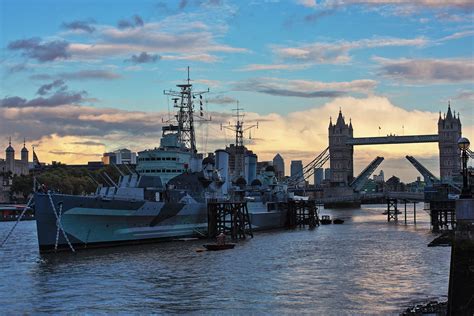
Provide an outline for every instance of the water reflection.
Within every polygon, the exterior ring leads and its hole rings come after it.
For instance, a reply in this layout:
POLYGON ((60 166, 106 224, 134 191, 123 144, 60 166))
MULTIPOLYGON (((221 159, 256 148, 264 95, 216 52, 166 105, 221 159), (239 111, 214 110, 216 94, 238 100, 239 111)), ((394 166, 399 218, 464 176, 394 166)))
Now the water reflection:
MULTIPOLYGON (((323 226, 311 231, 301 230, 257 233, 256 238, 239 243, 234 250, 223 252, 196 252, 203 241, 183 242, 171 242, 139 246, 119 247, 40 256, 37 251, 35 222, 21 222, 14 237, 0 253, 0 277, 5 281, 0 284, 0 303, 7 313, 37 312, 50 313, 176 313, 180 312, 213 313, 294 313, 302 311, 324 314, 396 313, 413 302, 446 296, 447 290, 450 248, 426 248, 427 244, 433 237, 429 230, 429 218, 417 205, 418 225, 388 224, 382 206, 370 206, 360 210, 322 210, 320 213, 347 220, 344 224, 323 226)), ((10 226, 0 223, 0 237, 10 226)))

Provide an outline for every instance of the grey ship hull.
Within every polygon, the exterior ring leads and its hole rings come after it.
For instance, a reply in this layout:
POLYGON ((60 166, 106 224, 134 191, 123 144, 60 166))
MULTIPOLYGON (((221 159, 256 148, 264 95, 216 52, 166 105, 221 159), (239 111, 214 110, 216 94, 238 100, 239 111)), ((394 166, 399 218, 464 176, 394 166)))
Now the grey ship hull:
MULTIPOLYGON (((98 197, 74 196, 70 195, 52 194, 52 199, 58 213, 62 204, 61 223, 68 238, 75 249, 98 247, 124 244, 153 242, 158 240, 198 236, 207 230, 207 209, 205 203, 193 203, 189 204, 123 200, 109 200, 98 197)), ((35 205, 39 246, 40 252, 54 251, 56 246, 57 222, 55 214, 48 195, 41 193, 35 193, 35 205)), ((61 231, 57 243, 57 250, 69 250, 69 246, 61 231)))

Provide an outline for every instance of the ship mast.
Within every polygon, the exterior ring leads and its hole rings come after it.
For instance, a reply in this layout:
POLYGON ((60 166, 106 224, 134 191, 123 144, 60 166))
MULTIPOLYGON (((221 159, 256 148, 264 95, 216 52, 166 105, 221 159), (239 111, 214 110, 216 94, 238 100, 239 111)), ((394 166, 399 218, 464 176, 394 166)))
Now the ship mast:
POLYGON ((169 90, 165 90, 163 94, 173 96, 174 108, 177 108, 177 113, 175 117, 178 123, 178 140, 182 143, 193 153, 197 153, 194 123, 194 104, 193 100, 199 97, 200 103, 201 117, 202 115, 202 95, 209 92, 209 88, 207 91, 202 91, 192 92, 192 84, 190 84, 189 67, 187 67, 187 84, 178 84, 179 91, 169 90))
MULTIPOLYGON (((245 110, 239 106, 239 101, 237 101, 237 105, 235 109, 231 109, 236 113, 233 115, 236 119, 235 125, 231 126, 222 126, 222 123, 221 126, 221 131, 223 127, 224 128, 232 131, 235 132, 235 146, 240 148, 244 146, 243 140, 243 136, 245 131, 250 130, 255 127, 258 128, 258 121, 256 124, 250 125, 244 128, 244 114, 242 114, 242 110, 245 110)), ((251 137, 250 135, 249 140, 251 137)))

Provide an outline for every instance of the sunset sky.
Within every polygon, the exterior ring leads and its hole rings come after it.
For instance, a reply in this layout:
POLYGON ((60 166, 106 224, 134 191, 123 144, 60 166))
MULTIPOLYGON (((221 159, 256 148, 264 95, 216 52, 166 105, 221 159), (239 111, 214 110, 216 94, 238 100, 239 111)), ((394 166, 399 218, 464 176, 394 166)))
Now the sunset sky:
MULTIPOLYGON (((145 1, 89 0, 51 1, 0 0, 0 145, 3 159, 10 135, 18 157, 24 137, 30 149, 33 144, 41 162, 58 161, 77 164, 100 159, 103 152, 125 147, 137 151, 158 146, 162 119, 167 119, 171 101, 162 93, 186 79, 186 67, 190 65, 192 82, 197 89, 211 89, 206 96, 207 114, 213 121, 197 126, 199 151, 206 152, 221 148, 234 139, 230 131, 221 131, 219 124, 229 122, 237 99, 246 112, 246 123, 260 122, 247 144, 262 160, 270 160, 278 151, 286 159, 288 173, 290 160, 299 159, 308 162, 328 146, 327 131, 330 117, 336 118, 340 108, 347 120, 352 119, 355 136, 436 134, 439 111, 446 112, 449 99, 453 110, 460 113, 464 135, 474 141, 474 2, 470 0, 289 0, 234 1, 218 0, 145 1)), ((355 147, 355 176, 376 156, 386 157, 381 166, 386 176, 397 175, 405 181, 412 181, 419 175, 404 156, 411 154, 435 174, 439 174, 438 146, 430 144, 355 147)))

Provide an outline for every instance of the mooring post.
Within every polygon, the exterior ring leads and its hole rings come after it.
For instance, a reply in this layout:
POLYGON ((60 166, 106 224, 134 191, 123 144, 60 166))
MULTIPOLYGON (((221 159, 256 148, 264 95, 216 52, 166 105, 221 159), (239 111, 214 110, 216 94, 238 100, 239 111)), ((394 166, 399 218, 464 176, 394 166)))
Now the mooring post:
POLYGON ((407 225, 407 200, 404 200, 404 217, 405 225, 407 225))
POLYGON ((414 202, 414 223, 416 226, 416 202, 414 202))

